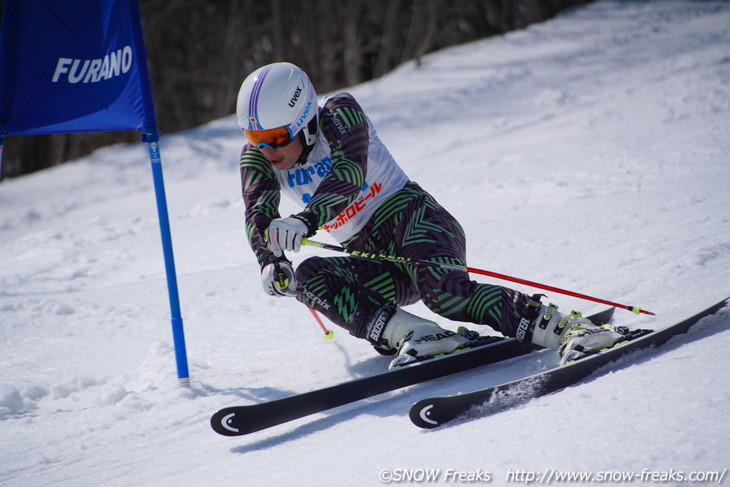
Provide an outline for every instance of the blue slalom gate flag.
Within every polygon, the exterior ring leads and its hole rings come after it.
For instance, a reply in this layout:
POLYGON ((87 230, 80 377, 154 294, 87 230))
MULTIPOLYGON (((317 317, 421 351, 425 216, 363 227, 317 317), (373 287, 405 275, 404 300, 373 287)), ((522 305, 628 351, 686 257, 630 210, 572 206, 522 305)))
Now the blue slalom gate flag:
POLYGON ((129 130, 154 131, 156 124, 137 0, 7 0, 3 2, 2 32, 0 38, 0 98, 0 135, 18 135, 129 130))
POLYGON ((0 36, 0 169, 4 136, 62 133, 139 130, 148 144, 154 182, 167 279, 178 375, 181 384, 189 384, 187 361, 162 171, 155 114, 137 0, 4 0, 0 36))

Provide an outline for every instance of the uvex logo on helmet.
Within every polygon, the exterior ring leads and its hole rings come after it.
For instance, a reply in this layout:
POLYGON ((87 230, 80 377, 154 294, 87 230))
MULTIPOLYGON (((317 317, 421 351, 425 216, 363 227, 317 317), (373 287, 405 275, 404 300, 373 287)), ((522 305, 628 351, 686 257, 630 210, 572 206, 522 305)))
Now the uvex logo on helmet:
POLYGON ((296 89, 293 95, 288 104, 292 109, 295 105, 303 90, 302 87, 296 87, 296 89))

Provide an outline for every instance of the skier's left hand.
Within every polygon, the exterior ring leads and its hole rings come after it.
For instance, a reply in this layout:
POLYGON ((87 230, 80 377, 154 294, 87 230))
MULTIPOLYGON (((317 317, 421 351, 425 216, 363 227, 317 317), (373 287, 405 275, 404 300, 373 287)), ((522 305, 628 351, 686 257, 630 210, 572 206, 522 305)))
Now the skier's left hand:
POLYGON ((307 226, 303 221, 292 216, 287 218, 279 219, 272 221, 268 229, 268 248, 273 252, 276 257, 281 257, 284 251, 288 251, 299 252, 302 239, 307 236, 308 232, 307 226))

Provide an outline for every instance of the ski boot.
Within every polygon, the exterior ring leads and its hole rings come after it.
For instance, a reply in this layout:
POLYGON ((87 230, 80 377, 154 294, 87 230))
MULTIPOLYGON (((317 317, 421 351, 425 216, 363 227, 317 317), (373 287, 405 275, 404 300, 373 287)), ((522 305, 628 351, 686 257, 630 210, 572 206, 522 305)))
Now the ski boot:
POLYGON ((630 332, 626 327, 617 327, 607 324, 595 324, 577 312, 573 311, 565 315, 558 312, 557 307, 552 304, 545 306, 540 301, 541 295, 535 295, 525 303, 516 303, 520 319, 516 332, 516 338, 524 343, 556 350, 560 358, 561 365, 577 360, 583 357, 614 346, 619 343, 628 339, 630 332))
POLYGON ((393 368, 436 356, 451 353, 471 342, 471 340, 455 332, 444 329, 435 323, 411 314, 394 306, 386 306, 377 315, 368 328, 367 338, 381 354, 398 354, 390 363, 389 368, 393 368))

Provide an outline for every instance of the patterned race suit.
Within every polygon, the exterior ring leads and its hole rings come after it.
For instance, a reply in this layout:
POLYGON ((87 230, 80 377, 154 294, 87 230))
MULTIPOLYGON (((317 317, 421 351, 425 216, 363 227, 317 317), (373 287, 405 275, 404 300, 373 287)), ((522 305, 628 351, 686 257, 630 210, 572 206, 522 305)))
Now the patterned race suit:
MULTIPOLYGON (((247 236, 261 267, 276 259, 266 246, 265 232, 272 220, 280 217, 278 210, 281 192, 303 207, 303 211, 295 215, 306 223, 312 235, 319 228, 328 232, 346 248, 379 254, 465 265, 465 235, 459 223, 422 188, 408 179, 379 139, 372 125, 352 96, 344 93, 323 101, 320 109, 318 140, 289 171, 275 170, 259 150, 249 145, 244 146, 241 158, 241 170, 247 236)), ((434 312, 448 319, 488 325, 512 337, 518 319, 514 307, 514 291, 503 287, 478 283, 471 280, 466 272, 432 266, 418 266, 343 256, 339 257, 311 257, 297 266, 296 275, 299 284, 297 299, 359 338, 365 338, 368 326, 383 307, 390 304, 407 305, 421 300, 434 312)))

